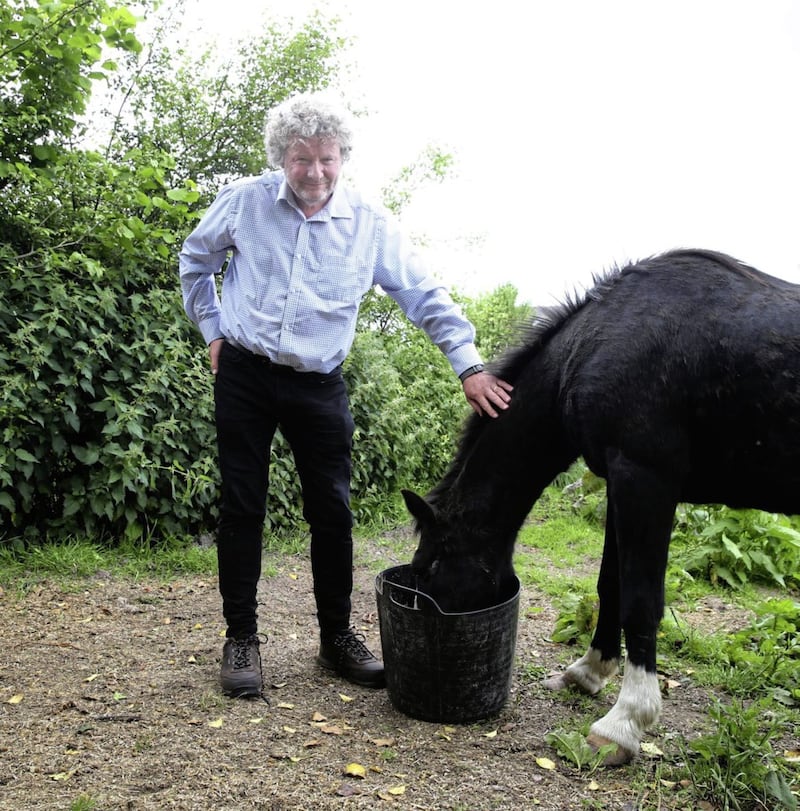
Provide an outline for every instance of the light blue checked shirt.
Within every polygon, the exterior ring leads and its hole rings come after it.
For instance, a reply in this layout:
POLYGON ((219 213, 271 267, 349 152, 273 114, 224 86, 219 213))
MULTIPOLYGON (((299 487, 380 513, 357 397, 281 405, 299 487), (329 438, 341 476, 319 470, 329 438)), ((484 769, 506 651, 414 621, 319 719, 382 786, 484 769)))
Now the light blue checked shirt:
POLYGON ((184 244, 180 254, 180 276, 185 312, 198 326, 206 343, 222 337, 235 345, 301 371, 328 373, 343 362, 353 343, 360 300, 371 286, 378 285, 396 301, 410 321, 424 330, 446 356, 457 374, 482 361, 474 344, 475 330, 445 289, 431 277, 420 258, 401 235, 392 216, 364 201, 358 193, 339 184, 329 203, 309 220, 297 209, 281 170, 235 181, 223 188, 184 244), (228 262, 219 297, 215 278, 228 257, 228 262))

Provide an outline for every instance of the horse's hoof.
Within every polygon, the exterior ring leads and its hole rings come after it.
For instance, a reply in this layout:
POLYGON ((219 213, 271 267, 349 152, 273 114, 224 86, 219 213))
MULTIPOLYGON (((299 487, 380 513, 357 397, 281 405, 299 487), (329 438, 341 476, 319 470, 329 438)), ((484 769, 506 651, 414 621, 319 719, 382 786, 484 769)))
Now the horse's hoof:
POLYGON ((615 746, 615 750, 609 752, 603 757, 602 765, 609 767, 625 765, 631 761, 634 757, 635 753, 628 750, 615 742, 594 733, 590 733, 587 737, 587 742, 592 749, 597 752, 603 747, 610 745, 615 746))
POLYGON ((566 673, 560 672, 551 674, 543 683, 546 688, 555 691, 568 688, 573 685, 573 681, 569 679, 566 673))

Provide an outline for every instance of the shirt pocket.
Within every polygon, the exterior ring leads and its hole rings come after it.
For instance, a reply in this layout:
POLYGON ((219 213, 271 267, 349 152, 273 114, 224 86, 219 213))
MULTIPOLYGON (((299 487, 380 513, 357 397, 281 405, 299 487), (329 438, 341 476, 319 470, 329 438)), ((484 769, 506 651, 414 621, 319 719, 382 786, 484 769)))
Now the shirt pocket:
POLYGON ((312 263, 311 270, 312 286, 319 297, 326 300, 342 302, 352 302, 358 300, 365 294, 372 284, 372 272, 365 260, 357 256, 351 255, 346 256, 330 254, 312 263))

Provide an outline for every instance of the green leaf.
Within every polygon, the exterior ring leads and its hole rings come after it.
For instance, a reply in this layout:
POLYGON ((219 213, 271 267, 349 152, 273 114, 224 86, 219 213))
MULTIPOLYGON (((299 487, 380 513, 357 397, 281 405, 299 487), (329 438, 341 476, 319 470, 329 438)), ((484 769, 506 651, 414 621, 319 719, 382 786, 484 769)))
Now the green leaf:
POLYGON ((734 542, 730 540, 726 534, 721 535, 721 541, 723 546, 736 560, 740 560, 742 557, 742 553, 738 546, 734 542))
POLYGON ((96 447, 83 447, 72 444, 71 449, 77 460, 86 466, 95 464, 100 459, 100 450, 96 447))
POLYGON ((791 811, 795 811, 798 807, 797 800, 782 773, 773 769, 768 772, 765 781, 765 787, 769 794, 781 803, 782 807, 791 811))

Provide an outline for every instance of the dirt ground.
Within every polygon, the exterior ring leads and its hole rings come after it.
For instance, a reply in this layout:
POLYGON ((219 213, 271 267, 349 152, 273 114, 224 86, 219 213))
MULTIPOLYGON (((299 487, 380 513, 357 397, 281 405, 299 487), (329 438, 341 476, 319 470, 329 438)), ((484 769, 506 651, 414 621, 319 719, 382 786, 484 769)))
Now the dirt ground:
MULTIPOLYGON (((647 740, 664 754, 643 754, 630 766, 588 774, 560 758, 544 739, 550 730, 572 730, 605 712, 616 696, 618 680, 595 699, 545 690, 542 679, 581 653, 549 641, 556 615, 548 599, 527 587, 521 594, 516 656, 509 699, 499 716, 479 723, 451 726, 414 720, 393 708, 386 690, 361 688, 333 678, 314 665, 317 638, 308 561, 304 556, 267 556, 259 595, 261 625, 269 640, 262 646, 267 701, 228 700, 218 692, 218 673, 223 631, 215 578, 183 576, 171 582, 133 582, 103 573, 65 588, 43 583, 23 596, 0 591, 0 809, 128 810, 163 809, 348 809, 373 808, 474 810, 493 809, 695 809, 686 793, 660 779, 664 760, 678 760, 678 736, 705 732, 709 698, 686 674, 672 673, 661 720, 647 740)), ((373 649, 381 652, 374 577, 387 566, 409 562, 377 542, 359 541, 353 619, 373 649)), ((713 604, 696 615, 719 631, 736 616, 713 604)))

